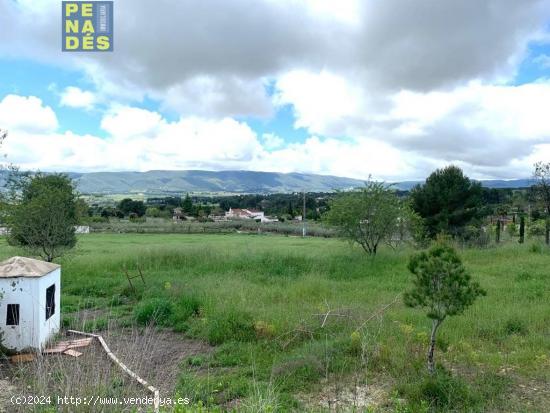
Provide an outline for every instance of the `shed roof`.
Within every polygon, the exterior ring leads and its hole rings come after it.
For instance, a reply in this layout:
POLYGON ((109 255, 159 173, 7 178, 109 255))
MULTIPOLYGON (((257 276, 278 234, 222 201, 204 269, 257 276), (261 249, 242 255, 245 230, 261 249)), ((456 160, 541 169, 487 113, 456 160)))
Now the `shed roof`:
POLYGON ((30 258, 17 256, 15 256, 0 263, 0 278, 29 277, 40 277, 46 275, 59 268, 60 268, 60 265, 30 258))

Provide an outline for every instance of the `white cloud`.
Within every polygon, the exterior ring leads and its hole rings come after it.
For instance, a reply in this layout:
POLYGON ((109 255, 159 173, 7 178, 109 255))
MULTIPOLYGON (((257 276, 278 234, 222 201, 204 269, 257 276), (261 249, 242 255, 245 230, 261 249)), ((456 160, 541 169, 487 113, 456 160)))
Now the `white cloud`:
MULTIPOLYGON (((529 156, 537 150, 538 145, 550 141, 550 128, 546 108, 550 107, 550 80, 516 86, 506 85, 490 85, 475 81, 462 86, 443 91, 417 92, 405 90, 379 98, 368 94, 368 85, 357 86, 353 79, 324 72, 317 73, 300 71, 284 77, 276 84, 276 103, 292 104, 296 117, 295 125, 306 128, 310 133, 330 137, 350 137, 367 136, 401 151, 438 162, 459 163, 468 170, 496 177, 509 175, 510 167, 515 161, 529 156)), ((530 166, 524 168, 522 175, 530 175, 530 166)))
POLYGON ((287 72, 301 69, 353 75, 361 85, 367 82, 370 94, 404 89, 424 91, 452 87, 475 78, 491 80, 512 76, 518 62, 525 54, 528 42, 543 37, 545 24, 550 16, 550 8, 546 0, 468 0, 449 2, 434 0, 401 1, 349 0, 257 0, 252 7, 247 0, 193 2, 160 0, 153 8, 147 0, 117 0, 116 16, 133 16, 117 19, 115 53, 60 53, 59 6, 55 0, 25 1, 0 3, 0 52, 6 56, 29 57, 64 67, 83 69, 96 85, 100 94, 120 99, 139 99, 145 96, 155 97, 168 108, 191 115, 224 117, 247 113, 264 115, 269 112, 262 79, 275 79, 287 72), (135 35, 147 26, 147 36, 135 35), (204 88, 204 95, 195 91, 204 88))
POLYGON ((4 97, 0 103, 0 127, 4 129, 13 130, 11 129, 30 132, 49 132, 55 130, 58 126, 57 118, 53 110, 48 106, 43 105, 42 100, 34 96, 28 97, 10 94, 4 97))
POLYGON ((101 128, 106 131, 112 136, 116 138, 125 138, 139 136, 150 136, 156 133, 163 122, 161 115, 159 113, 133 107, 121 106, 114 106, 103 118, 101 122, 101 128))
POLYGON ((284 146, 284 139, 283 139, 275 134, 271 133, 264 133, 262 136, 263 145, 267 150, 271 150, 280 148, 280 147, 284 146))
POLYGON ((103 116, 102 128, 110 134, 104 139, 89 135, 78 135, 70 132, 60 133, 50 130, 32 132, 22 129, 13 129, 6 142, 5 149, 11 161, 26 169, 69 171, 190 169, 225 170, 230 169, 290 172, 294 171, 366 178, 372 173, 374 177, 392 180, 415 173, 415 167, 428 162, 417 156, 410 157, 387 144, 367 137, 346 140, 328 139, 312 136, 304 142, 284 146, 281 138, 273 134, 265 134, 260 137, 245 123, 229 118, 218 120, 195 117, 189 117, 170 122, 156 112, 133 107, 116 106, 103 116))
POLYGON ((96 102, 96 98, 95 94, 89 91, 84 91, 77 87, 69 86, 64 89, 61 95, 60 106, 66 106, 76 108, 92 109, 96 102))
POLYGON ((349 117, 363 110, 365 102, 360 90, 356 88, 343 77, 324 71, 315 74, 302 70, 285 73, 276 83, 276 92, 274 96, 274 101, 277 106, 289 104, 293 106, 296 117, 295 127, 306 127, 313 133, 327 134, 331 124, 345 121, 349 117))
MULTIPOLYGON (((529 174, 531 158, 547 146, 550 133, 544 110, 549 107, 549 81, 510 87, 521 60, 527 56, 529 41, 544 39, 550 10, 547 0, 469 0, 450 2, 435 0, 406 1, 346 0, 259 0, 252 6, 247 0, 194 2, 159 0, 153 8, 146 0, 117 0, 116 15, 133 18, 117 18, 115 53, 60 53, 59 3, 52 0, 0 2, 0 55, 22 57, 83 72, 95 86, 94 92, 71 87, 64 90, 61 105, 89 109, 99 101, 116 102, 100 122, 109 139, 53 133, 58 125, 54 112, 35 98, 10 98, 0 115, 0 122, 12 124, 13 135, 29 146, 29 156, 38 155, 29 139, 42 140, 66 155, 66 169, 84 168, 124 169, 181 168, 298 170, 365 177, 370 173, 380 177, 422 177, 432 168, 454 161, 479 178, 529 174), (294 126, 306 128, 311 136, 305 143, 285 146, 277 136, 268 134, 258 137, 241 118, 249 116, 269 117, 275 109, 290 105, 296 117, 294 126), (169 122, 160 113, 132 107, 147 98, 159 102, 158 110, 181 116, 177 122, 169 122), (96 146, 89 159, 74 142, 96 146), (147 36, 135 35, 147 26, 147 36), (30 123, 27 108, 36 113, 30 123), (274 85, 274 97, 267 95, 274 85)), ((53 153, 47 158, 27 163, 31 165, 61 162, 53 153)), ((544 66, 547 55, 533 59, 544 66)))
POLYGON ((542 54, 537 56, 533 59, 533 63, 538 64, 541 68, 546 69, 550 69, 550 55, 542 54))

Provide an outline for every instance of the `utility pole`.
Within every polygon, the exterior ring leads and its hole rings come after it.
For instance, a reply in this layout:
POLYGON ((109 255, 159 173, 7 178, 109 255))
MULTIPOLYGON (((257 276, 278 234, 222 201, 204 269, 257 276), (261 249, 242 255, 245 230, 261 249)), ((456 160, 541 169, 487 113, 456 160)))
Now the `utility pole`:
POLYGON ((303 196, 303 212, 302 216, 303 228, 303 237, 306 237, 306 194, 304 189, 303 196))

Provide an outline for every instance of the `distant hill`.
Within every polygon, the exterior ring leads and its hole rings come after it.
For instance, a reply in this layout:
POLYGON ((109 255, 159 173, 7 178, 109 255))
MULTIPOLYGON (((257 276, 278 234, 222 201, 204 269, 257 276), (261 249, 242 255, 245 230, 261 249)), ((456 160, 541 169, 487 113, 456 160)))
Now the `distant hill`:
POLYGON ((142 193, 154 195, 170 194, 186 192, 215 193, 277 193, 300 192, 304 190, 314 192, 327 192, 338 190, 350 189, 363 185, 363 181, 354 179, 331 176, 296 173, 283 173, 244 171, 213 171, 188 170, 182 171, 115 172, 103 172, 78 174, 73 172, 69 174, 76 183, 79 191, 85 194, 121 194, 142 193))
MULTIPOLYGON (((254 171, 217 171, 185 170, 181 171, 116 172, 72 173, 67 173, 76 183, 79 191, 84 194, 133 194, 142 193, 148 195, 170 195, 188 192, 199 193, 235 194, 242 193, 283 193, 300 192, 304 190, 312 192, 327 192, 351 189, 364 185, 364 181, 356 179, 323 175, 292 173, 258 172, 254 171)), ((481 181, 483 186, 491 188, 523 188, 528 187, 533 183, 528 179, 515 179, 513 180, 489 180, 481 181)), ((423 181, 403 181, 392 184, 394 188, 401 190, 409 190, 423 181)), ((2 185, 2 171, 0 171, 0 188, 2 185)))
MULTIPOLYGON (((531 179, 513 179, 509 180, 479 180, 483 187, 504 189, 505 188, 527 188, 534 184, 531 179)), ((415 186, 419 184, 423 184, 425 181, 403 181, 401 182, 393 183, 393 186, 397 189, 405 191, 411 190, 415 186)))

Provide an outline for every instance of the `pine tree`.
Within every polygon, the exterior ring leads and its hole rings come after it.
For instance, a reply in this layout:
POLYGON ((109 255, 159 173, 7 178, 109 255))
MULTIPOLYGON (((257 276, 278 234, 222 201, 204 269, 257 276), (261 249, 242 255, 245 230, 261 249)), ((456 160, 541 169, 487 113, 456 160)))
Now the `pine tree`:
POLYGON ((184 213, 191 214, 193 211, 193 204, 191 199, 189 195, 189 193, 187 193, 185 198, 182 204, 182 209, 184 213))
POLYGON ((440 326, 447 317, 460 314, 475 301, 476 297, 487 294, 476 282, 471 280, 471 276, 466 270, 455 250, 445 243, 439 242, 427 252, 423 252, 412 256, 407 267, 415 277, 414 282, 414 287, 404 295, 405 304, 410 307, 421 307, 427 309, 427 315, 432 321, 432 326, 427 357, 427 367, 431 375, 435 372, 434 352, 437 332, 440 326))

